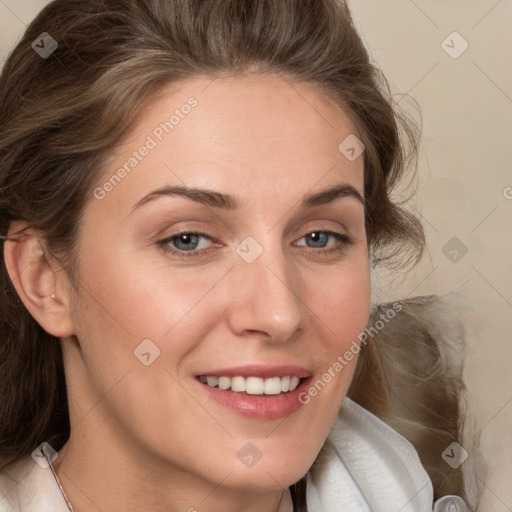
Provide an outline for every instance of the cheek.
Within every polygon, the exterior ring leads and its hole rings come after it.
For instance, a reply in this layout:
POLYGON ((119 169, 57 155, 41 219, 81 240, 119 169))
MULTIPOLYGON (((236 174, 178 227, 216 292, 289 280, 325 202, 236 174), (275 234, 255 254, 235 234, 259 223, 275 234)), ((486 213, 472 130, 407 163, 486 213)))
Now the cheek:
POLYGON ((78 312, 79 328, 77 332, 89 378, 99 395, 121 379, 129 370, 131 382, 137 377, 137 388, 128 394, 141 393, 145 386, 155 389, 155 378, 162 389, 172 387, 173 383, 164 368, 175 374, 180 363, 192 351, 201 345, 202 340, 219 320, 221 312, 219 302, 211 299, 207 292, 220 282, 225 269, 209 270, 201 274, 201 280, 197 279, 197 272, 190 268, 172 272, 165 264, 164 259, 145 261, 133 257, 125 251, 105 250, 84 252, 81 267, 82 292, 78 312), (148 358, 151 362, 149 367, 144 366, 148 358))
POLYGON ((321 362, 320 381, 316 387, 316 391, 312 389, 311 398, 321 393, 327 401, 331 401, 334 412, 337 408, 337 404, 341 402, 347 391, 354 373, 360 349, 360 338, 367 325, 370 313, 371 285, 370 271, 367 260, 362 259, 336 272, 332 272, 328 279, 316 280, 317 286, 309 289, 317 291, 310 294, 311 309, 316 317, 315 326, 318 331, 318 337, 312 337, 310 342, 316 344, 310 348, 320 355, 321 362), (320 290, 317 285, 321 282, 324 284, 320 290), (324 387, 329 389, 325 394, 324 387))
POLYGON ((371 294, 371 281, 368 261, 363 259, 352 262, 345 267, 325 275, 321 279, 317 276, 308 286, 310 299, 314 305, 313 310, 322 321, 327 332, 331 334, 330 338, 338 348, 342 348, 347 339, 351 339, 363 331, 369 319, 371 294))
POLYGON ((195 275, 190 279, 184 279, 179 274, 171 275, 165 268, 152 266, 121 254, 111 258, 107 254, 91 255, 82 267, 82 278, 88 290, 84 301, 88 307, 88 319, 90 324, 100 324, 103 331, 108 330, 111 334, 115 332, 122 338, 130 338, 134 343, 137 339, 152 338, 161 338, 171 331, 178 322, 187 315, 204 293, 204 283, 198 285, 195 275))

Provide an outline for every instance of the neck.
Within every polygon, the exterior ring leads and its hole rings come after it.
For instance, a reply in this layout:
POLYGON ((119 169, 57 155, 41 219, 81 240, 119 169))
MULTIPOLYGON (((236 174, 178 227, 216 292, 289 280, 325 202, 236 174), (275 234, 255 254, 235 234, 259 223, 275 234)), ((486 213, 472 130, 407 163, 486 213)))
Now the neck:
POLYGON ((103 443, 101 439, 92 442, 81 437, 77 440, 76 431, 72 431, 70 438, 54 463, 55 472, 75 512, 89 512, 93 510, 108 510, 113 512, 147 510, 158 512, 212 512, 220 510, 224 512, 259 512, 278 511, 283 491, 260 492, 229 487, 229 474, 219 481, 203 479, 157 460, 151 461, 145 456, 133 457, 128 453, 119 451, 119 443, 113 442, 103 443))

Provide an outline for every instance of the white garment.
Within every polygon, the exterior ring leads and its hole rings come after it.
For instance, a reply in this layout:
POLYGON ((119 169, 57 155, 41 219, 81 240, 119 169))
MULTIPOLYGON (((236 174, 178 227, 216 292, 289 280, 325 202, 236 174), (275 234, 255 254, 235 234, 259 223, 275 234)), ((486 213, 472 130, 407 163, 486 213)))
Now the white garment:
MULTIPOLYGON (((307 476, 306 500, 309 512, 433 512, 433 491, 431 482, 421 463, 413 446, 404 438, 372 414, 347 397, 326 441, 326 461, 321 465, 315 465, 307 476)), ((0 512, 68 512, 69 510, 58 483, 50 467, 45 469, 38 465, 31 457, 26 457, 9 471, 0 474, 0 512)), ((288 490, 283 496, 278 512, 294 512, 288 490)), ((464 510, 450 507, 449 501, 446 508, 442 505, 435 510, 464 510)))
POLYGON ((13 468, 0 474, 0 512, 70 512, 58 484, 53 475, 50 467, 43 468, 30 457, 26 457, 18 462, 13 468))
POLYGON ((336 421, 328 437, 327 443, 327 462, 321 467, 315 467, 308 473, 306 497, 309 512, 431 512, 433 507, 433 488, 429 477, 421 464, 416 451, 408 441, 372 414, 351 400, 346 398, 336 421))

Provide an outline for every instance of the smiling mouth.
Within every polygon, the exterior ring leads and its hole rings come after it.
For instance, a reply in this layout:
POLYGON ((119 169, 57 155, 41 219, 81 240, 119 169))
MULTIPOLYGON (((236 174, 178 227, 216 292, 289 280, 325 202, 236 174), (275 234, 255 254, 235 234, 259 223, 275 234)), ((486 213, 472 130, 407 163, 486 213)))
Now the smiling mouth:
POLYGON ((284 393, 288 393, 295 390, 299 385, 303 379, 296 376, 290 376, 263 378, 252 376, 247 377, 239 376, 230 377, 228 376, 206 376, 202 375, 197 378, 203 383, 210 387, 219 389, 225 391, 232 391, 238 393, 244 393, 250 395, 279 395, 284 393))

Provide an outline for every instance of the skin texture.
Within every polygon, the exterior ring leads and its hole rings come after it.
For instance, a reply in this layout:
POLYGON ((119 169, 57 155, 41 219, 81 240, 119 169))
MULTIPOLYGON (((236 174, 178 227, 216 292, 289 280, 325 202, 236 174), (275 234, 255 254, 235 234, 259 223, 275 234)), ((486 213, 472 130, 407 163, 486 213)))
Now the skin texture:
MULTIPOLYGON (((349 184, 363 195, 363 156, 349 162, 337 147, 355 128, 347 115, 310 85, 289 82, 277 76, 250 76, 194 79, 164 90, 150 103, 106 166, 104 181, 126 162, 160 123, 193 96, 198 104, 127 175, 99 200, 91 193, 79 229, 78 294, 57 261, 43 254, 36 234, 30 231, 17 242, 6 244, 6 263, 22 300, 41 326, 62 339, 72 427, 71 436, 55 463, 56 471, 75 510, 148 511, 276 511, 284 488, 299 480, 311 466, 326 438, 352 378, 356 357, 312 400, 287 417, 275 420, 256 420, 242 416, 211 400, 198 384, 195 376, 212 369, 254 364, 294 364, 312 371, 314 382, 343 354, 366 326, 370 304, 370 275, 363 206, 355 197, 341 197, 328 204, 307 209, 298 207, 303 196, 339 184, 349 184), (163 196, 131 211, 146 194, 167 184, 206 188, 238 196, 242 208, 234 212, 203 205, 181 196, 163 196), (194 252, 208 251, 201 256, 180 258, 164 251, 158 243, 182 230, 205 232, 194 252), (161 354, 147 367, 134 356, 134 350, 147 338, 159 348, 161 354), (250 264, 234 250, 249 235, 264 251, 250 264), (262 455, 251 469, 242 464, 236 453, 251 441, 262 455), (310 233, 327 230, 349 235, 354 242, 347 246, 330 235, 325 243, 311 241, 310 233), (340 249, 322 255, 322 249, 340 249)), ((181 245, 169 241, 166 246, 180 252, 181 245)), ((23 224, 12 223, 11 233, 23 224)))

